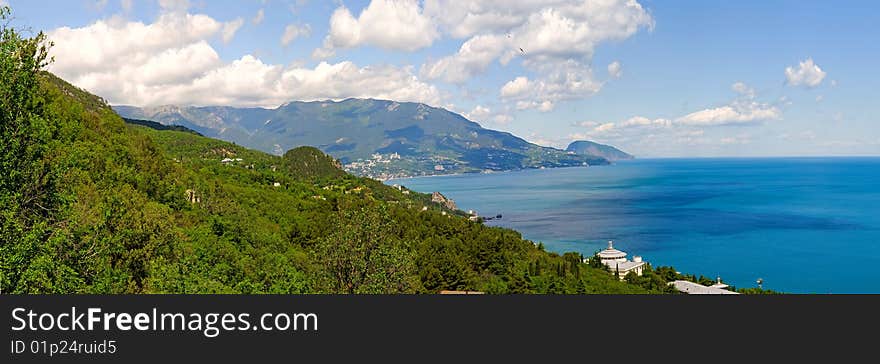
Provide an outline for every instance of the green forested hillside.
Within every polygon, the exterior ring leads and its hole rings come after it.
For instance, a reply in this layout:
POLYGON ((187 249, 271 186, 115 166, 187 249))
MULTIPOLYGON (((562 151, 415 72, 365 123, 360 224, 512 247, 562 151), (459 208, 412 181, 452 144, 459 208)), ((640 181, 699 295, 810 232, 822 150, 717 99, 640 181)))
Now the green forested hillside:
POLYGON ((669 279, 698 279, 664 268, 621 281, 603 269, 601 263, 584 264, 579 253, 553 254, 512 230, 485 226, 431 201, 430 196, 342 172, 338 161, 311 147, 301 147, 276 156, 194 133, 126 123, 101 99, 45 72, 49 44, 42 34, 26 39, 5 23, 9 8, 0 7, 0 194, 0 293, 430 293, 442 290, 479 290, 491 293, 669 293, 669 279))
POLYGON ((21 226, 27 241, 4 240, 4 292, 77 292, 130 293, 188 292, 211 293, 326 293, 433 292, 443 289, 464 289, 497 292, 541 292, 554 293, 599 292, 640 293, 644 289, 614 280, 608 273, 582 265, 575 256, 565 258, 542 251, 513 231, 482 226, 429 203, 429 197, 412 192, 408 195, 372 180, 353 177, 336 168, 332 159, 312 148, 298 148, 278 157, 185 132, 162 131, 126 124, 98 100, 49 74, 39 76, 39 94, 46 103, 42 112, 54 132, 39 163, 51 172, 40 188, 52 205, 34 208, 36 228, 21 226))
POLYGON ((617 280, 606 272, 580 263, 580 256, 551 254, 510 230, 483 226, 430 202, 430 196, 389 187, 373 180, 355 177, 339 170, 337 162, 314 148, 297 148, 280 157, 186 132, 128 125, 100 99, 40 70, 47 62, 43 36, 23 40, 14 30, 3 27, 1 70, 0 161, 0 289, 5 293, 415 293, 454 289, 481 290, 493 293, 646 293, 646 289, 617 280))

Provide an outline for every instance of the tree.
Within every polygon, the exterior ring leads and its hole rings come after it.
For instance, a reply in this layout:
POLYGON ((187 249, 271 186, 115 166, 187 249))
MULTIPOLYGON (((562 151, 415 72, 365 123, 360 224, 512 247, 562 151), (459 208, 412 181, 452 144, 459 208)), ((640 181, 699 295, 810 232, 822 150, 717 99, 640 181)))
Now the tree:
POLYGON ((411 293, 416 291, 417 286, 412 254, 403 243, 390 233, 391 227, 387 212, 383 207, 377 210, 364 208, 357 210, 344 212, 338 215, 338 222, 334 232, 319 242, 314 253, 319 266, 319 272, 322 283, 329 292, 338 293, 411 293))
POLYGON ((22 273, 31 263, 39 252, 40 244, 51 233, 46 218, 55 211, 54 179, 48 166, 41 161, 51 135, 51 131, 43 111, 42 99, 39 94, 39 72, 52 61, 48 56, 48 50, 51 46, 42 32, 32 38, 25 38, 14 28, 10 26, 11 8, 7 6, 0 6, 0 207, 0 292, 16 291, 22 273))
POLYGON ((629 283, 632 284, 640 284, 640 277, 634 271, 630 271, 624 276, 624 280, 629 283))
POLYGON ((595 254, 589 258, 588 261, 588 265, 593 268, 601 269, 606 271, 610 271, 608 266, 602 262, 598 254, 595 254))

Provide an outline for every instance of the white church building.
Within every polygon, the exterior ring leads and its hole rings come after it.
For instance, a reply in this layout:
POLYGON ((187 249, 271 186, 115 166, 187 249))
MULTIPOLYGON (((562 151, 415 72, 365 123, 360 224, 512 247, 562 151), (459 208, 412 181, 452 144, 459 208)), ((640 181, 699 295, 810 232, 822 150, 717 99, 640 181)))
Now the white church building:
POLYGON ((608 267, 612 273, 617 273, 622 280, 629 272, 633 272, 641 277, 644 268, 647 263, 643 261, 640 256, 633 256, 632 260, 627 260, 627 253, 624 252, 613 247, 613 241, 609 241, 607 248, 597 253, 600 261, 608 267))

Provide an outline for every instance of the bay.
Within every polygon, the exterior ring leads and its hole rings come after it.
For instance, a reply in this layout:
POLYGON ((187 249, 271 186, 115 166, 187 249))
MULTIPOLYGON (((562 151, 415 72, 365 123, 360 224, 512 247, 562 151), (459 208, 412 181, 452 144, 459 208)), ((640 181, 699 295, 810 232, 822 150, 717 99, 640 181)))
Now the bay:
POLYGON ((511 228, 559 253, 573 251, 590 255, 606 246, 608 240, 614 240, 616 248, 641 256, 655 266, 673 266, 681 272, 722 278, 726 283, 741 287, 754 287, 758 278, 763 279, 765 288, 794 293, 880 293, 880 158, 645 159, 618 162, 610 166, 532 170, 485 174, 471 174, 390 180, 388 184, 400 184, 420 192, 438 191, 455 200, 461 210, 475 210, 482 216, 503 216, 485 223, 511 228))

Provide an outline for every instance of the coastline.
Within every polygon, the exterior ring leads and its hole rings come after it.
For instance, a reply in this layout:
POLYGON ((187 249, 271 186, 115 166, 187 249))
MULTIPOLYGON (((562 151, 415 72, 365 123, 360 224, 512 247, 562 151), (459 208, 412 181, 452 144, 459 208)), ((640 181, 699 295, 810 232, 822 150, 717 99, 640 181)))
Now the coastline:
POLYGON ((404 177, 391 178, 383 180, 378 180, 384 182, 388 181, 407 180, 414 180, 424 178, 436 177, 455 176, 487 175, 504 174, 508 174, 522 172, 548 170, 573 169, 587 168, 604 167, 614 166, 619 161, 615 161, 604 165, 572 166, 549 167, 541 168, 540 167, 534 168, 526 168, 495 171, 488 172, 484 171, 464 172, 459 172, 444 174, 434 174, 404 177))
POLYGON ((543 242, 548 250, 556 252, 577 251, 588 254, 598 249, 608 240, 613 240, 628 250, 642 255, 653 264, 672 265, 683 271, 721 277, 739 287, 748 288, 760 277, 766 279, 765 287, 792 293, 853 293, 880 292, 876 273, 863 269, 841 272, 832 269, 834 265, 847 264, 863 267, 875 266, 880 258, 880 247, 872 243, 879 238, 880 224, 874 182, 880 157, 830 156, 824 157, 721 158, 644 158, 616 163, 617 167, 587 171, 574 168, 548 168, 539 172, 528 169, 500 172, 495 176, 463 174, 445 180, 412 178, 391 180, 415 191, 437 190, 452 198, 464 210, 472 209, 488 215, 503 213, 504 220, 486 221, 487 225, 511 228, 530 240, 543 242), (807 280, 800 279, 798 274, 807 265, 819 270, 807 280), (840 244, 847 245, 846 254, 828 257, 826 253, 840 244))

